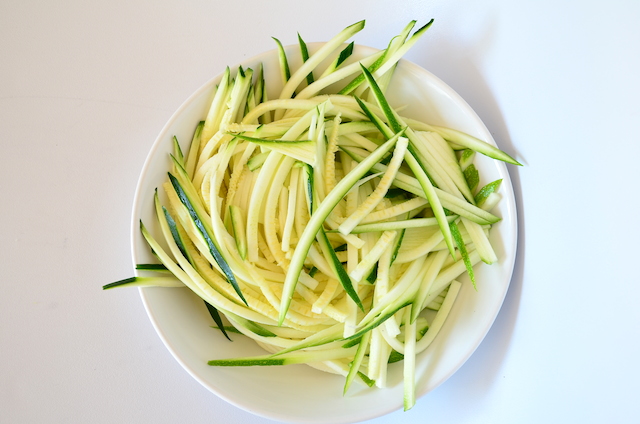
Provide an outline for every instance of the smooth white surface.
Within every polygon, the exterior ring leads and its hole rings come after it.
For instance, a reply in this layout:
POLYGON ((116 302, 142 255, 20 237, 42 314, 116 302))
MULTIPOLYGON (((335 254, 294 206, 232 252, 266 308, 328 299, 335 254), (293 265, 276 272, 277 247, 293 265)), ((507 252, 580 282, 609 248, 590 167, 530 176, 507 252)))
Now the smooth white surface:
POLYGON ((473 356, 451 379, 424 398, 408 413, 397 412, 370 423, 567 423, 636 423, 640 410, 636 398, 640 390, 638 329, 640 286, 637 281, 637 173, 640 76, 640 4, 636 1, 406 1, 393 4, 387 1, 160 2, 144 1, 43 2, 4 0, 0 5, 0 142, 2 146, 0 232, 0 423, 128 422, 143 423, 271 423, 226 404, 198 384, 170 356, 150 324, 136 289, 101 292, 100 285, 131 275, 129 223, 135 185, 147 152, 160 129, 185 98, 224 66, 272 48, 271 35, 293 44, 296 30, 308 41, 322 41, 353 21, 368 19, 358 42, 379 48, 411 18, 423 22, 436 17, 435 25, 407 56, 451 85, 474 107, 499 144, 526 165, 521 168, 509 167, 517 198, 520 238, 517 264, 509 292, 494 326, 473 356))
MULTIPOLYGON (((260 416, 292 423, 340 424, 357 422, 382 416, 403 407, 403 369, 401 363, 389 367, 388 386, 384 391, 354 384, 346 397, 342 395, 343 376, 329 375, 305 366, 234 368, 209 367, 208 360, 263 355, 267 353, 251 342, 246 342, 233 335, 234 343, 227 342, 221 333, 212 331, 213 322, 201 300, 187 290, 144 288, 141 293, 150 318, 160 337, 179 363, 205 387, 236 406, 260 416)), ((508 289, 516 258, 517 224, 514 194, 505 163, 479 156, 475 162, 482 179, 480 186, 499 179, 503 180, 499 192, 503 199, 491 212, 503 219, 491 229, 491 241, 501 262, 491 266, 482 265, 476 266, 477 292, 464 274, 457 278, 464 283, 444 326, 433 343, 416 358, 416 394, 418 398, 441 384, 463 365, 485 337, 496 317, 508 289)), ((205 118, 210 105, 213 91, 222 78, 220 74, 200 88, 181 105, 162 130, 147 157, 137 189, 132 219, 132 246, 134 263, 150 263, 157 262, 140 232, 140 220, 157 240, 162 239, 153 205, 155 190, 167 181, 174 136, 181 142, 186 153, 197 124, 205 118)), ((406 106, 402 115, 425 122, 459 129, 490 143, 494 142, 488 130, 463 99, 439 79, 413 63, 403 60, 396 68, 387 95, 392 107, 406 106)), ((242 62, 242 69, 257 69, 261 63, 265 71, 265 85, 269 88, 268 99, 277 98, 282 88, 277 51, 274 49, 242 62)), ((376 49, 356 45, 348 62, 355 62, 376 53, 376 49)), ((298 45, 293 45, 286 48, 292 71, 298 68, 298 45)), ((310 54, 320 48, 321 43, 308 43, 310 54)), ((163 194, 159 189, 161 202, 165 202, 163 194)), ((232 65, 232 77, 238 65, 232 65)))

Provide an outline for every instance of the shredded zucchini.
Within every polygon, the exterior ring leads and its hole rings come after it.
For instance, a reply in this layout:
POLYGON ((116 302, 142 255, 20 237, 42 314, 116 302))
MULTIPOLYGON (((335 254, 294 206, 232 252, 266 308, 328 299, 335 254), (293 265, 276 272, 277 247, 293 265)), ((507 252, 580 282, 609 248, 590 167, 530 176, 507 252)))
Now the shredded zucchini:
POLYGON ((299 36, 302 65, 292 70, 285 49, 276 38, 282 83, 277 99, 269 101, 262 67, 254 74, 253 69, 226 70, 184 156, 177 139, 168 181, 164 186, 169 200, 165 206, 155 197, 160 233, 153 235, 142 225, 143 236, 161 263, 164 277, 128 279, 104 287, 148 285, 188 287, 241 333, 252 338, 271 353, 260 357, 211 360, 210 366, 282 365, 292 363, 309 363, 346 376, 345 394, 354 380, 384 388, 389 363, 404 355, 405 410, 415 403, 415 356, 431 344, 450 310, 462 284, 454 280, 466 272, 473 278, 473 266, 481 260, 489 264, 499 260, 489 241, 488 231, 499 218, 489 212, 498 199, 499 181, 475 190, 474 151, 516 164, 506 153, 463 133, 406 118, 385 97, 397 62, 431 26, 432 20, 411 34, 416 21, 412 21, 383 51, 349 64, 353 44, 343 45, 364 27, 364 20, 346 28, 312 54, 299 36), (450 143, 467 148, 457 156, 450 143), (435 318, 423 311, 437 308, 435 318))

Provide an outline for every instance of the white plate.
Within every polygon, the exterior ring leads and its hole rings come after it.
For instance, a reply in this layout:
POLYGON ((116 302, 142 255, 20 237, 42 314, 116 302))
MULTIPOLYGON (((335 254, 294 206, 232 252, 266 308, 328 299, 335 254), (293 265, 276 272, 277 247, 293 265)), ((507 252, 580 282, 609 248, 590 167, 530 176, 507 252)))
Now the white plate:
MULTIPOLYGON (((226 341, 217 330, 211 329, 212 321, 202 301, 186 289, 144 288, 139 290, 151 321, 166 346, 181 365, 207 389, 236 406, 257 415, 284 422, 334 424, 357 422, 377 417, 401 408, 403 399, 402 362, 391 365, 388 389, 361 388, 355 383, 346 397, 342 395, 344 379, 340 376, 324 373, 302 365, 271 367, 211 367, 206 364, 209 359, 265 354, 253 342, 236 335, 233 343, 226 341)), ((487 333, 499 311, 510 282, 516 254, 517 224, 513 191, 506 165, 476 154, 476 165, 481 172, 482 184, 502 177, 503 181, 500 191, 504 199, 494 212, 503 219, 492 229, 491 238, 500 262, 491 266, 481 265, 476 268, 478 287, 476 292, 467 279, 448 319, 434 343, 418 357, 416 369, 417 397, 426 394, 448 379, 473 353, 487 333)), ((205 115, 213 87, 220 80, 220 75, 199 89, 179 108, 160 133, 148 156, 139 181, 134 204, 132 226, 133 263, 155 262, 139 231, 139 219, 154 233, 153 193, 166 179, 174 134, 185 147, 190 142, 195 126, 205 115)), ((427 122, 460 130, 495 144, 489 132, 476 114, 456 92, 430 73, 407 61, 402 61, 397 68, 388 97, 393 106, 408 105, 402 114, 427 122)), ((243 67, 256 69, 259 62, 264 63, 270 98, 276 98, 280 84, 276 50, 256 56, 242 63, 243 67)), ((352 59, 361 58, 377 51, 372 48, 357 46, 352 59)), ((297 47, 291 45, 288 49, 294 67, 297 47)), ((312 52, 319 44, 309 44, 312 52)))

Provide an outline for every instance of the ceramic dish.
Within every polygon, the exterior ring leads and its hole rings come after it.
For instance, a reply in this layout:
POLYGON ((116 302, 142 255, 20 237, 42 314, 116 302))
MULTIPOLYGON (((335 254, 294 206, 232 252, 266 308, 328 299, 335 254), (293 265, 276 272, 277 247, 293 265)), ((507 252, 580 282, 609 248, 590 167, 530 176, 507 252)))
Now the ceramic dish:
MULTIPOLYGON (((140 292, 149 317, 165 345, 184 369, 205 387, 230 403, 251 413, 282 422, 335 424, 357 422, 381 416, 401 408, 403 399, 402 363, 392 364, 389 371, 389 387, 385 389, 367 388, 362 385, 354 385, 346 396, 342 395, 344 380, 341 376, 324 373, 303 365, 293 365, 281 367, 241 367, 221 368, 208 366, 207 361, 213 359, 265 354, 263 350, 250 340, 237 336, 232 343, 211 327, 213 323, 202 301, 186 289, 160 288, 141 288, 140 292)), ((477 292, 464 276, 463 287, 451 313, 434 343, 417 357, 416 373, 417 397, 423 396, 449 378, 468 359, 484 338, 498 314, 509 285, 515 260, 517 232, 515 204, 512 187, 505 164, 476 154, 476 166, 480 170, 481 184, 500 178, 504 180, 500 192, 503 198, 494 213, 503 219, 492 228, 491 240, 500 262, 490 266, 483 264, 476 266, 477 292)), ((458 129, 491 143, 495 143, 486 127, 463 99, 443 82, 422 68, 403 60, 397 68, 387 96, 392 106, 407 105, 402 114, 427 122, 458 129)), ((191 139, 195 126, 205 115, 217 77, 207 83, 190 97, 174 114, 159 135, 148 156, 137 187, 132 220, 132 243, 134 263, 146 263, 155 261, 139 232, 140 219, 154 232, 153 191, 164 182, 170 165, 169 158, 174 134, 185 146, 191 139)), ((242 63, 243 67, 256 68, 261 61, 264 65, 271 98, 276 98, 281 84, 276 50, 259 55, 242 63)), ((351 61, 370 55, 377 50, 356 45, 351 61)), ((296 46, 290 46, 290 57, 294 57, 296 46)), ((309 44, 312 51, 319 45, 309 44)))

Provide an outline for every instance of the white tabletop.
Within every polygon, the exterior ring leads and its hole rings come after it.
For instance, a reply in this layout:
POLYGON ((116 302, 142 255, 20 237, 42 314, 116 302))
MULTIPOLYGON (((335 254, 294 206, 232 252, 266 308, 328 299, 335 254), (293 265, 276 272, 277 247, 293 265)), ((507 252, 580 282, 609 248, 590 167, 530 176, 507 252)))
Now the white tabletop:
POLYGON ((500 146, 525 165, 509 168, 516 192, 519 224, 518 256, 510 290, 494 326, 473 356, 455 375, 405 413, 399 411, 370 423, 564 423, 637 422, 640 373, 638 256, 634 247, 640 238, 638 188, 640 68, 640 3, 634 0, 607 1, 371 1, 136 1, 112 0, 47 2, 6 0, 0 3, 0 196, 0 421, 4 423, 271 423, 221 401, 189 376, 171 356, 150 324, 136 288, 102 292, 101 285, 133 275, 129 238, 132 203, 138 176, 152 142, 168 118, 193 91, 225 67, 274 47, 271 35, 290 45, 299 31, 306 41, 324 41, 349 24, 365 18, 368 26, 357 37, 358 43, 380 48, 412 18, 423 24, 435 17, 435 24, 406 57, 431 71, 459 92, 479 114, 500 146))

